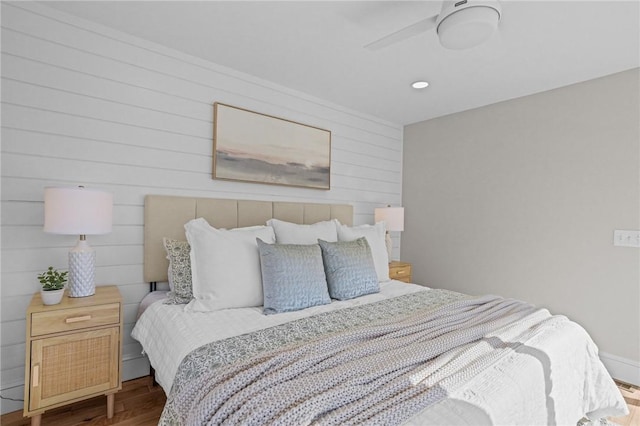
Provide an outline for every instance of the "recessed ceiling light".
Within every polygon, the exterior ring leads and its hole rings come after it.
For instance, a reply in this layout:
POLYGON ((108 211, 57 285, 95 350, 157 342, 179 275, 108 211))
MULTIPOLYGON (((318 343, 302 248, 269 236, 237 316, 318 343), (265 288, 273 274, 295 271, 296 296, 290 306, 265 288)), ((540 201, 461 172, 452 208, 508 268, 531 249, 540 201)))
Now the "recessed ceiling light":
POLYGON ((413 83, 412 84, 411 86, 416 89, 423 89, 429 86, 429 83, 425 81, 417 81, 413 83))

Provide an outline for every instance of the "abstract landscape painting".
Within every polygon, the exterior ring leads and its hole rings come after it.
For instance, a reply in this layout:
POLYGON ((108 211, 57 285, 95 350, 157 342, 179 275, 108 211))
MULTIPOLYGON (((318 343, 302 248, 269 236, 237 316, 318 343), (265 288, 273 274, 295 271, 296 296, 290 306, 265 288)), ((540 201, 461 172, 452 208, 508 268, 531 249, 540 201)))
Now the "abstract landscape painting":
POLYGON ((330 169, 331 135, 330 131, 259 113, 219 103, 214 103, 214 143, 213 178, 262 183, 294 186, 330 190, 330 169))

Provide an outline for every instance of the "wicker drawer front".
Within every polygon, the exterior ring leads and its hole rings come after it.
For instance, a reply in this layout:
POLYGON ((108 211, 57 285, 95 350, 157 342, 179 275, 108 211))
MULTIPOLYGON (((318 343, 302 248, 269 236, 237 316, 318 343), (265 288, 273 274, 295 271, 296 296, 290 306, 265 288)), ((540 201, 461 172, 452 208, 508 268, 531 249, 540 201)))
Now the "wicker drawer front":
POLYGON ((59 310, 47 312, 38 312, 32 314, 31 325, 31 336, 37 336, 60 332, 70 331, 111 324, 118 324, 120 321, 120 306, 117 302, 110 304, 100 305, 83 308, 76 308, 59 310))
POLYGON ((80 332, 32 340, 31 351, 31 364, 29 409, 34 410, 39 409, 84 396, 94 394, 99 394, 119 386, 119 359, 120 343, 119 326, 91 331, 80 332))

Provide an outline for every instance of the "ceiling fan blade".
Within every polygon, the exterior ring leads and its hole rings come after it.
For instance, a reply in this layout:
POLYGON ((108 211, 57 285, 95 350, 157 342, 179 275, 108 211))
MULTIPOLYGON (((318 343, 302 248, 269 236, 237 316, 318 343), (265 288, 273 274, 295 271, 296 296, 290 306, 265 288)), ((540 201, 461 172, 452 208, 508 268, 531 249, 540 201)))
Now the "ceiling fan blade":
POLYGON ((412 37, 422 33, 434 27, 437 20, 437 15, 424 19, 372 42, 364 46, 366 49, 373 50, 378 50, 412 37))

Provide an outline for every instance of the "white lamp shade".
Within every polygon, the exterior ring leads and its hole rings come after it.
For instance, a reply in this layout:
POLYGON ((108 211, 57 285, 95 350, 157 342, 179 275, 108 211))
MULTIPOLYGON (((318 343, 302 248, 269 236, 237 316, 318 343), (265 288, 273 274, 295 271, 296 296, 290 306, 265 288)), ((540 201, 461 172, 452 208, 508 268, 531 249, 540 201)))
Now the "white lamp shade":
POLYGON ((105 191, 80 187, 51 187, 45 188, 44 201, 45 216, 44 221, 44 231, 57 234, 82 235, 105 234, 111 232, 112 228, 113 204, 113 195, 105 191))
POLYGON ((477 6, 467 8, 458 12, 453 13, 440 22, 437 28, 437 31, 441 44, 448 49, 465 49, 473 47, 480 44, 489 39, 497 28, 500 18, 500 14, 495 8, 484 6, 477 6))
POLYGON ((375 208, 374 212, 375 222, 385 221, 385 226, 387 231, 404 231, 404 207, 386 207, 384 208, 375 208))

